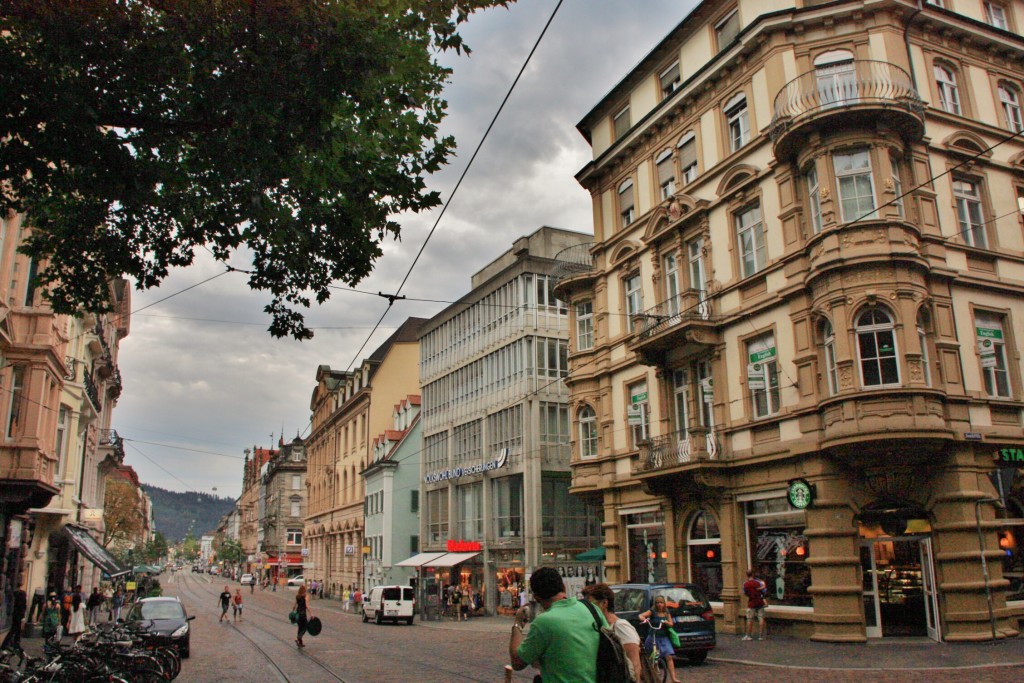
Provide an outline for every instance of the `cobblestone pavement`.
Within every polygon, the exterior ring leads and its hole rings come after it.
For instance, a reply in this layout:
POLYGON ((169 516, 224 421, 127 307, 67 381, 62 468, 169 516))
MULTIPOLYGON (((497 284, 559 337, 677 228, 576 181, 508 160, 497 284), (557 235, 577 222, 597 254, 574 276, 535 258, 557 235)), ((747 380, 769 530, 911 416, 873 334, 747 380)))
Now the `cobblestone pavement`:
MULTIPOLYGON (((206 575, 180 573, 161 577, 166 594, 178 595, 195 619, 192 623, 191 659, 184 661, 179 681, 186 683, 298 682, 343 681, 347 683, 453 683, 467 681, 502 683, 511 620, 506 617, 477 618, 466 622, 417 622, 416 626, 363 624, 359 615, 343 612, 337 600, 312 600, 312 612, 324 621, 324 632, 317 638, 306 636, 307 649, 299 650, 294 643, 296 628, 287 621, 296 589, 280 588, 275 592, 243 587, 244 607, 242 622, 218 623, 217 596, 226 583, 233 593, 239 584, 206 575)), ((890 680, 905 683, 1018 683, 1024 680, 1024 639, 1017 638, 995 643, 949 644, 926 641, 887 641, 870 645, 834 645, 786 637, 770 638, 763 642, 742 642, 730 634, 719 634, 718 646, 703 666, 680 665, 676 675, 686 683, 712 681, 769 681, 773 683, 828 681, 867 683, 890 680)), ((516 682, 531 681, 536 671, 531 668, 513 675, 516 682)))

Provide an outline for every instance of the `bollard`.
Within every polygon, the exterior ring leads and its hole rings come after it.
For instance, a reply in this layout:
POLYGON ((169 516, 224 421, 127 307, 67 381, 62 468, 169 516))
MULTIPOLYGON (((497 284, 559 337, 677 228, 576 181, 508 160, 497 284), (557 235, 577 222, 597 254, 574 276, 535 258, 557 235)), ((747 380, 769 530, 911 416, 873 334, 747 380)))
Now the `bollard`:
POLYGON ((509 665, 505 665, 504 669, 505 675, 504 679, 505 683, 512 683, 513 679, 513 668, 509 665))

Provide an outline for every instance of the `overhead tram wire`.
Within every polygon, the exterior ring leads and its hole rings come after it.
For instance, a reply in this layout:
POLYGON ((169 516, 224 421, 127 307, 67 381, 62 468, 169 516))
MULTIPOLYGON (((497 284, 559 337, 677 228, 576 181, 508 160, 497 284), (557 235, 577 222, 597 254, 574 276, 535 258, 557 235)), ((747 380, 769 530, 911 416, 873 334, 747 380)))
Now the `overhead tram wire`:
POLYGON ((392 307, 397 298, 405 298, 400 296, 404 287, 436 230, 442 218, 458 191, 495 124, 497 120, 551 24, 564 0, 559 0, 506 93, 474 151, 459 177, 450 195, 443 205, 435 221, 398 288, 392 296, 380 294, 389 300, 388 305, 377 324, 367 337, 348 365, 346 371, 350 370, 392 307))
POLYGON ((187 490, 198 491, 202 489, 196 487, 191 484, 185 482, 177 476, 162 466, 143 452, 133 444, 129 443, 128 445, 130 446, 144 458, 151 463, 186 487, 187 490))

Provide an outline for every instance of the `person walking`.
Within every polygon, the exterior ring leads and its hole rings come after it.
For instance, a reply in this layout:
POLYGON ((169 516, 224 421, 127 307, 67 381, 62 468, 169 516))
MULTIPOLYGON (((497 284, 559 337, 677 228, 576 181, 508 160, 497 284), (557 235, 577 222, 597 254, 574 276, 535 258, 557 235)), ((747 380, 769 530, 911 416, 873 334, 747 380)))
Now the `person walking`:
POLYGON ((464 621, 468 621, 471 613, 471 606, 474 598, 472 586, 468 583, 463 585, 460 595, 461 597, 460 601, 461 605, 460 610, 460 618, 464 621))
POLYGON ((640 645, 641 641, 638 633, 631 623, 624 619, 620 619, 614 612, 614 604, 615 596, 608 583, 597 583, 584 588, 583 593, 584 597, 600 610, 610 629, 622 645, 632 681, 639 681, 642 668, 640 653, 640 645))
POLYGON ((243 600, 242 596, 241 589, 237 588, 233 598, 233 617, 235 622, 236 622, 242 619, 243 600))
POLYGON ((766 630, 765 613, 766 601, 765 597, 767 590, 765 582, 755 575, 754 569, 749 569, 747 573, 747 581, 743 584, 742 589, 747 598, 746 623, 745 634, 741 640, 746 641, 752 640, 753 626, 755 619, 759 625, 758 640, 764 640, 766 630))
POLYGON ((351 592, 350 587, 346 587, 342 593, 343 607, 343 612, 349 612, 351 605, 351 592))
POLYGON ((356 588, 352 596, 355 614, 362 614, 362 593, 360 589, 356 588))
POLYGON ((225 584, 224 589, 218 598, 222 612, 220 617, 219 622, 224 622, 227 618, 227 612, 231 602, 232 596, 230 592, 229 587, 225 584))
POLYGON ((509 653, 512 667, 518 671, 532 664, 540 669, 543 683, 597 683, 597 657, 600 635, 594 628, 594 618, 588 608, 576 599, 567 596, 563 579, 553 567, 542 567, 535 570, 530 578, 530 588, 534 598, 544 608, 544 612, 535 618, 524 639, 524 630, 530 619, 531 610, 528 606, 517 610, 509 641, 509 653))
POLYGON ((659 653, 665 658, 668 666, 668 672, 671 678, 671 683, 682 683, 676 678, 674 660, 675 652, 667 629, 673 628, 673 619, 668 609, 665 596, 659 595, 654 598, 653 607, 639 615, 640 623, 648 623, 651 629, 648 639, 652 639, 656 642, 659 653))
POLYGON ((296 595, 295 610, 298 616, 297 623, 298 628, 296 641, 296 645, 300 648, 305 648, 303 637, 307 631, 308 622, 313 616, 309 607, 307 596, 307 591, 305 586, 300 586, 296 595))
POLYGON ((117 622, 120 618, 121 610, 125 601, 125 596, 123 590, 119 587, 118 587, 111 599, 111 613, 112 621, 117 622))
POLYGON ((86 630, 85 616, 86 608, 82 600, 80 593, 75 593, 72 597, 71 609, 67 631, 68 635, 72 637, 74 642, 78 640, 86 630))
POLYGON ((40 622, 41 633, 44 639, 47 640, 56 637, 61 627, 59 603, 56 592, 51 592, 40 622))
POLYGON ((46 607, 46 596, 44 588, 41 586, 34 589, 33 595, 27 618, 28 622, 37 622, 41 619, 46 607))
POLYGON ((86 606, 88 614, 88 624, 91 626, 95 626, 99 621, 99 615, 103 602, 103 597, 100 593, 97 587, 94 587, 86 603, 86 606))

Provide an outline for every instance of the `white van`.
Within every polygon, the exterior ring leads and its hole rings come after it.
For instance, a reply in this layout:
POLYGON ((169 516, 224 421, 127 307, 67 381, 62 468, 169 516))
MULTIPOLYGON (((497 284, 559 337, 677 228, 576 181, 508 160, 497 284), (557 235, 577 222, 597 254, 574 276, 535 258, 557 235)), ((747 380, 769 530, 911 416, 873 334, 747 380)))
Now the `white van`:
POLYGON ((403 621, 412 626, 414 620, 414 610, 415 606, 414 589, 408 586, 375 586, 363 603, 362 621, 367 622, 372 618, 378 625, 385 621, 392 621, 396 623, 403 621))

